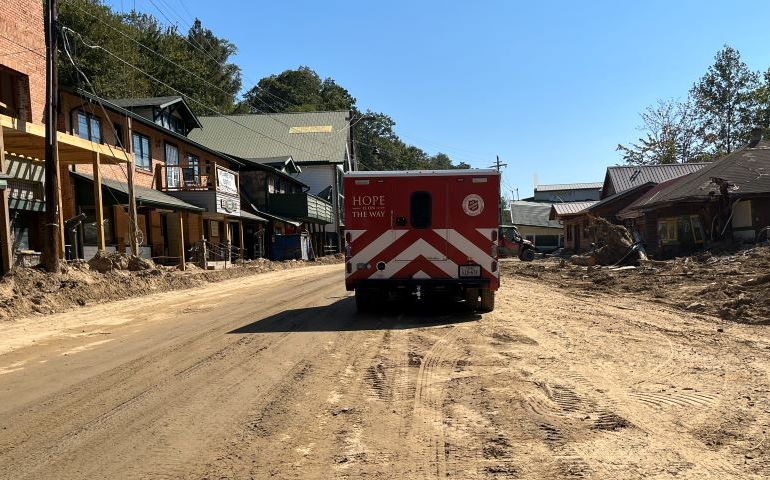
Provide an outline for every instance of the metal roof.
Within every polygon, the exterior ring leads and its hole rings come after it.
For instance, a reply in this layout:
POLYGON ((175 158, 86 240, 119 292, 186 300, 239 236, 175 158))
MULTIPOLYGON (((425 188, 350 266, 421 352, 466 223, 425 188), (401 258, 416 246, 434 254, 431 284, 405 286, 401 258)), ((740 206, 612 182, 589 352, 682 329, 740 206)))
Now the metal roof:
POLYGON ((153 106, 161 108, 183 100, 181 96, 162 96, 160 97, 143 97, 133 98, 113 99, 109 99, 110 102, 116 105, 126 108, 132 107, 153 106))
POLYGON ((200 149, 208 153, 228 161, 235 165, 240 165, 240 162, 224 153, 197 142, 185 136, 157 124, 151 120, 132 111, 113 103, 113 102, 94 95, 82 89, 70 90, 73 94, 78 95, 86 99, 101 103, 108 109, 129 117, 157 130, 165 134, 173 137, 187 144, 200 149))
POLYGON ((587 208, 586 211, 595 211, 604 206, 609 205, 616 201, 621 200, 635 194, 642 194, 656 185, 654 182, 648 182, 641 184, 627 190, 622 191, 606 197, 587 208))
MULTIPOLYGON (((135 193, 137 204, 194 211, 204 211, 204 209, 187 203, 177 198, 157 190, 139 186, 135 186, 135 193)), ((111 179, 103 178, 102 183, 103 186, 121 194, 128 195, 128 184, 111 179)), ((92 175, 78 172, 69 172, 72 176, 92 182, 95 180, 92 175)))
POLYGON ((344 163, 347 157, 350 134, 350 113, 346 111, 257 114, 199 117, 203 128, 193 129, 188 137, 213 149, 242 158, 258 158, 292 156, 296 163, 311 162, 344 163))
POLYGON ((762 140, 752 146, 746 146, 727 155, 719 160, 705 166, 698 171, 668 186, 644 205, 648 206, 670 202, 706 200, 720 194, 720 187, 711 180, 715 178, 726 180, 729 184, 728 194, 732 197, 750 196, 757 194, 770 194, 770 141, 762 140))
POLYGON ((550 218, 556 218, 559 216, 565 216, 574 215, 582 212, 589 207, 598 202, 594 201, 586 201, 584 202, 569 202, 553 204, 551 211, 550 218))
POLYGON ((648 165, 632 166, 611 166, 607 168, 604 185, 602 192, 602 197, 618 193, 648 182, 661 183, 691 173, 695 172, 710 164, 707 163, 685 163, 682 164, 648 165))
POLYGON ((552 228, 562 228, 561 222, 549 219, 552 205, 551 203, 519 201, 515 201, 511 203, 512 223, 515 225, 536 226, 552 228))
POLYGON ((620 211, 617 215, 618 218, 634 218, 641 215, 641 210, 648 204, 654 203, 663 190, 676 183, 681 182, 688 177, 685 175, 656 185, 647 191, 635 201, 620 211))
POLYGON ((184 111, 183 115, 197 127, 201 127, 199 120, 182 96, 162 96, 160 97, 142 97, 134 98, 112 99, 108 100, 110 103, 129 110, 136 108, 147 107, 155 107, 163 109, 179 102, 184 107, 184 111))
POLYGON ((589 182, 587 183, 580 183, 558 184, 552 184, 538 185, 534 188, 536 192, 558 191, 573 190, 598 189, 602 189, 603 183, 601 182, 589 182))
POLYGON ((499 171, 492 169, 450 169, 446 170, 413 170, 391 171, 354 171, 346 172, 344 176, 363 177, 386 177, 409 176, 448 176, 467 175, 471 176, 476 175, 499 175, 499 171))
POLYGON ((245 220, 255 221, 267 223, 268 221, 267 219, 251 213, 245 210, 241 209, 240 212, 240 217, 245 220))

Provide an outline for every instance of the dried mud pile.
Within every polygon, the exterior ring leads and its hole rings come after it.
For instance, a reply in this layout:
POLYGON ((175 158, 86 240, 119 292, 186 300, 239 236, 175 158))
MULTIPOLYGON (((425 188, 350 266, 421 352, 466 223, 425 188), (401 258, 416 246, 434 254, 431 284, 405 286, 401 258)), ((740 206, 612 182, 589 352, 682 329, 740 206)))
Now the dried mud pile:
POLYGON ((534 278, 556 285, 561 288, 589 294, 596 293, 615 293, 636 296, 690 311, 712 315, 728 320, 744 323, 770 323, 770 246, 760 246, 750 249, 719 255, 708 253, 666 261, 647 261, 638 266, 618 267, 578 266, 557 258, 550 258, 528 264, 515 261, 504 262, 502 268, 504 275, 534 278))
POLYGON ((343 262, 342 256, 336 255, 323 257, 311 262, 293 260, 277 262, 262 259, 251 261, 225 270, 207 271, 188 263, 188 271, 182 272, 175 268, 156 265, 150 261, 117 254, 107 254, 86 262, 62 264, 60 272, 51 274, 36 268, 17 268, 0 280, 0 320, 10 320, 36 314, 51 314, 86 305, 112 301, 154 293, 202 286, 208 283, 267 272, 314 265, 322 265, 343 262))

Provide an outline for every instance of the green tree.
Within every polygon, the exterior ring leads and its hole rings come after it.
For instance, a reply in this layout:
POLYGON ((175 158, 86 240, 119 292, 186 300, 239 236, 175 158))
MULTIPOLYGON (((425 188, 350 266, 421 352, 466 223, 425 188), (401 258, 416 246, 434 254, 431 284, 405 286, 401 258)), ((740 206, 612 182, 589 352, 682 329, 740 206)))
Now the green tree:
POLYGON ((702 121, 701 137, 715 155, 729 153, 749 140, 756 116, 756 102, 755 91, 758 85, 758 74, 750 70, 742 60, 739 51, 727 45, 716 54, 714 64, 709 67, 705 75, 692 86, 691 93, 702 121))
MULTIPOLYGON (((221 112, 229 112, 234 108, 236 97, 241 87, 241 73, 238 65, 228 62, 237 49, 232 43, 216 36, 196 20, 186 35, 180 34, 175 27, 163 27, 154 16, 133 11, 127 14, 118 14, 98 0, 69 0, 61 4, 59 19, 75 62, 93 84, 99 97, 110 98, 174 95, 176 90, 196 101, 187 101, 195 112, 211 114, 211 110, 196 103, 201 103, 221 112), (89 47, 85 44, 100 46, 159 80, 155 81, 101 49, 89 47)), ((60 56, 60 83, 70 86, 80 86, 83 81, 63 50, 60 56)))

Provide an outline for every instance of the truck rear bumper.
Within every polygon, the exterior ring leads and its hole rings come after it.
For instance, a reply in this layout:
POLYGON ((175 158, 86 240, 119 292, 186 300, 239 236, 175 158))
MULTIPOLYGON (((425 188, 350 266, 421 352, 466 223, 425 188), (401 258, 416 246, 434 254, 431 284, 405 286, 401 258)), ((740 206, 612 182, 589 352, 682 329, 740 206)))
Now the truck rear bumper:
POLYGON ((418 286, 432 288, 455 288, 459 287, 472 288, 488 288, 492 283, 489 278, 468 278, 456 279, 367 279, 357 280, 353 282, 346 282, 346 287, 349 292, 357 288, 413 288, 418 286))

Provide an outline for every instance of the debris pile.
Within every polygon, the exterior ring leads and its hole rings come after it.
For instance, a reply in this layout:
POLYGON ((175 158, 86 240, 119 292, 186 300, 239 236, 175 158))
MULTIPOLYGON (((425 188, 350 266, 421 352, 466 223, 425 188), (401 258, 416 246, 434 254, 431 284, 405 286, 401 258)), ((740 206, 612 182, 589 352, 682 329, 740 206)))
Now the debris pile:
POLYGON ((502 264, 502 272, 508 276, 537 278, 569 291, 580 291, 581 295, 593 295, 602 293, 627 294, 661 303, 692 312, 702 313, 744 323, 770 323, 770 246, 757 246, 749 249, 717 255, 707 252, 689 257, 682 257, 667 261, 643 260, 636 266, 611 267, 593 266, 582 266, 556 258, 552 258, 530 264, 508 260, 502 264))
POLYGON ((343 259, 339 256, 326 256, 312 262, 294 260, 279 262, 262 259, 252 261, 224 270, 207 271, 188 263, 188 271, 182 272, 176 268, 157 265, 149 260, 117 253, 100 254, 88 262, 62 263, 59 272, 47 273, 38 268, 16 268, 9 274, 0 279, 0 320, 10 320, 34 314, 50 314, 85 305, 118 300, 153 293, 202 286, 208 283, 266 272, 295 268, 304 266, 340 263, 343 259))
POLYGON ((136 271, 151 270, 155 268, 155 263, 151 260, 134 255, 128 255, 123 253, 113 252, 107 252, 99 251, 92 259, 87 262, 90 268, 100 273, 104 273, 114 270, 121 270, 136 271))
POLYGON ((590 237, 596 239, 596 249, 585 255, 575 255, 569 259, 575 265, 583 266, 606 265, 615 265, 623 262, 632 263, 639 259, 638 253, 634 249, 634 242, 629 232, 624 226, 612 224, 603 218, 598 217, 592 219, 589 229, 590 237))

